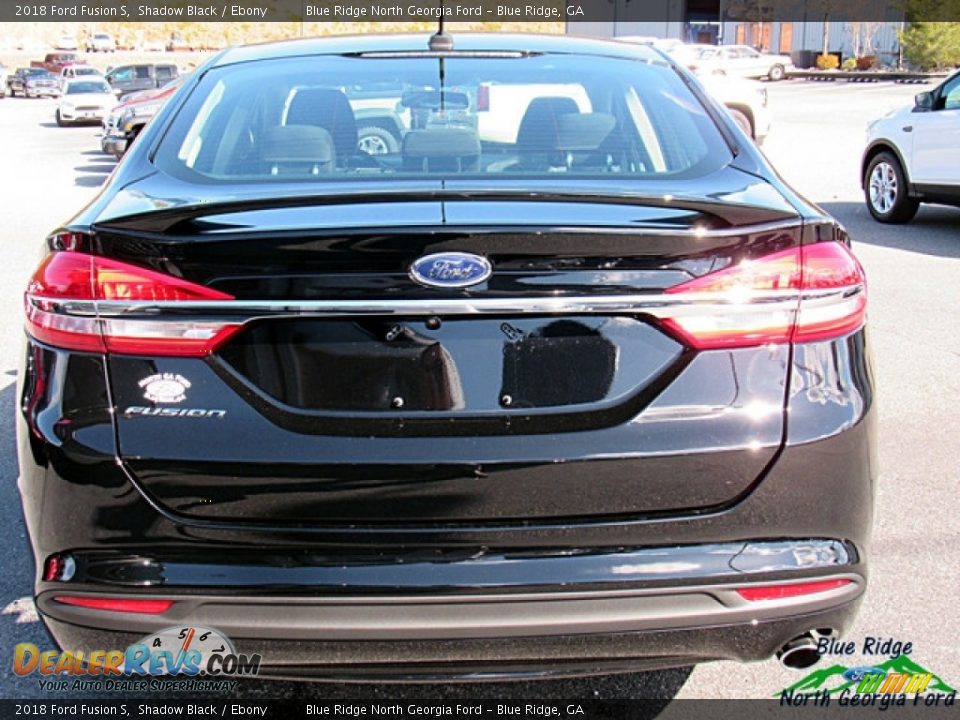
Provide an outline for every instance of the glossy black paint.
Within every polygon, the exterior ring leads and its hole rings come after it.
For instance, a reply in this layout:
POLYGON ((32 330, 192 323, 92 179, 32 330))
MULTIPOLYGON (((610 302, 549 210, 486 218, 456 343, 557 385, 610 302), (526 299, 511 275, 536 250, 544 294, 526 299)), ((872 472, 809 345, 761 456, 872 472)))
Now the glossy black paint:
MULTIPOLYGON (((395 549, 399 537, 408 546, 470 548, 570 547, 586 548, 663 546, 765 538, 848 538, 862 553, 868 544, 876 461, 872 441, 875 419, 872 377, 864 330, 844 340, 807 345, 792 362, 793 385, 787 401, 791 421, 786 430, 785 446, 774 453, 776 459, 747 496, 723 509, 661 517, 585 521, 576 523, 462 524, 458 527, 323 525, 306 526, 214 521, 174 515, 140 492, 119 464, 102 360, 48 349, 28 341, 29 362, 20 387, 21 407, 18 435, 21 476, 19 483, 32 540, 38 558, 72 548, 190 547, 205 548, 288 546, 395 549), (87 390, 82 405, 65 389, 80 384, 87 390), (67 378, 66 367, 82 369, 79 377, 67 378)), ((294 442, 261 442, 258 433, 266 423, 222 445, 230 450, 290 452, 300 447, 294 442)), ((197 436, 196 460, 202 462, 218 452, 215 444, 204 452, 202 445, 218 441, 219 433, 200 436, 192 425, 166 441, 171 446, 197 436)), ((683 439, 666 426, 658 437, 681 451, 683 439)), ((708 418, 687 434, 688 443, 702 439, 708 418)), ((491 441, 491 461, 498 457, 491 441)), ((444 455, 433 453, 435 461, 444 461, 444 455)))
MULTIPOLYGON (((581 673, 668 666, 715 658, 760 659, 811 627, 844 629, 859 600, 782 609, 727 626, 595 634, 515 640, 303 642, 283 622, 283 598, 306 602, 337 595, 466 596, 489 590, 521 596, 539 593, 685 591, 703 583, 722 595, 738 584, 840 576, 866 580, 874 477, 874 393, 866 329, 828 342, 695 352, 642 313, 419 317, 261 317, 236 310, 245 329, 207 359, 103 356, 57 350, 28 339, 19 388, 20 489, 37 567, 37 603, 59 643, 73 648, 135 640, 141 626, 117 617, 101 627, 89 616, 71 615, 53 599, 58 593, 225 597, 240 607, 271 597, 272 636, 242 629, 235 641, 263 655, 275 674, 302 677, 581 673), (215 412, 189 417, 165 415, 144 394, 139 381, 160 372, 190 378, 187 406, 215 412), (70 582, 44 582, 41 568, 51 554, 70 554, 77 568, 70 582)), ((189 185, 159 173, 150 161, 161 132, 198 80, 191 78, 141 135, 103 192, 67 226, 90 234, 85 250, 202 283, 246 300, 523 298, 652 293, 747 259, 812 242, 849 242, 841 227, 786 187, 730 120, 739 152, 731 166, 698 181, 646 184, 632 191, 601 178, 558 190, 543 181, 346 183, 324 194, 299 186, 213 188, 189 185), (408 264, 423 254, 450 250, 484 254, 495 268, 488 282, 464 289, 424 288, 408 278, 408 264)), ((256 54, 357 51, 368 39, 226 51, 210 64, 256 60, 256 54)), ((627 45, 535 38, 545 51, 631 54, 627 45)), ((512 43, 489 35, 463 43, 512 43)), ((423 40, 398 37, 397 48, 423 40)))

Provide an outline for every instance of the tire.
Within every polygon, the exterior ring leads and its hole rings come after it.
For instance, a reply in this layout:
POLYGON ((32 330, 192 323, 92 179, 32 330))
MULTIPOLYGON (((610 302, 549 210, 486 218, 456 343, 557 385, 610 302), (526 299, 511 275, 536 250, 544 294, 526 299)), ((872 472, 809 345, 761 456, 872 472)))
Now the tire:
POLYGON ((56 122, 59 127, 65 127, 69 125, 62 117, 58 109, 55 113, 55 118, 56 122))
POLYGON ((120 151, 114 154, 117 160, 121 160, 128 151, 138 137, 144 126, 137 126, 132 129, 122 151, 120 151))
POLYGON ((370 155, 376 155, 391 154, 399 152, 400 148, 400 143, 396 137, 389 131, 379 126, 366 126, 358 129, 358 149, 370 155))
POLYGON ((785 69, 783 65, 777 64, 770 68, 768 75, 769 80, 775 82, 783 80, 785 77, 785 69))
POLYGON ((743 111, 736 108, 727 107, 728 111, 736 123, 748 137, 754 138, 753 128, 751 120, 743 111))
POLYGON ((895 224, 909 222, 916 214, 919 207, 919 201, 908 196, 908 182, 904 171, 897 157, 889 152, 879 152, 868 164, 863 180, 866 205, 872 216, 881 223, 895 224))

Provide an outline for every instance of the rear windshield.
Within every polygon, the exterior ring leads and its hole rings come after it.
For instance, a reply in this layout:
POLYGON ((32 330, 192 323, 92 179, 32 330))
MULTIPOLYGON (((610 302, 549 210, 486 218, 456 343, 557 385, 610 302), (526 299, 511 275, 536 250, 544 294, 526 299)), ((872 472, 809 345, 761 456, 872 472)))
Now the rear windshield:
POLYGON ((622 176, 632 178, 693 177, 711 172, 731 161, 730 152, 710 117, 676 72, 663 62, 578 55, 397 57, 328 56, 267 60, 215 68, 207 72, 176 116, 155 157, 156 164, 173 175, 196 182, 272 182, 297 179, 322 181, 344 179, 473 176, 622 176))

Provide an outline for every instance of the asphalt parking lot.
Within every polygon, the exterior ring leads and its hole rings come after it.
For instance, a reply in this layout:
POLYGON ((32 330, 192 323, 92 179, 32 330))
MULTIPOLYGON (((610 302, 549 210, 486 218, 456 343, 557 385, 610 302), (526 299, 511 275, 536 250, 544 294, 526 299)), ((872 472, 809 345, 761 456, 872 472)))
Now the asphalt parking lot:
MULTIPOLYGON (((878 485, 870 586, 857 623, 848 636, 859 644, 865 636, 890 637, 913 644, 912 659, 955 686, 960 682, 960 612, 956 600, 960 579, 957 557, 960 538, 953 499, 960 468, 960 434, 955 430, 960 386, 960 209, 924 207, 909 226, 882 226, 872 220, 863 205, 858 176, 866 122, 887 110, 909 102, 923 86, 792 81, 768 85, 775 125, 764 149, 783 176, 804 194, 821 204, 847 226, 870 279, 870 314, 880 406, 879 453, 882 471, 878 485)), ((7 98, 0 102, 0 249, 0 456, 0 521, 6 543, 0 558, 0 698, 48 697, 33 679, 19 679, 11 673, 13 646, 21 641, 50 646, 29 599, 33 572, 17 495, 14 431, 15 381, 21 342, 21 291, 38 260, 42 238, 92 197, 113 168, 113 160, 99 152, 99 127, 57 128, 53 120, 54 101, 7 98)), ((699 666, 688 677, 686 671, 532 684, 403 686, 346 686, 255 683, 241 687, 241 695, 383 698, 614 697, 767 697, 803 676, 771 661, 743 666, 723 662, 699 666)), ((857 656, 841 660, 850 665, 871 660, 857 656)))

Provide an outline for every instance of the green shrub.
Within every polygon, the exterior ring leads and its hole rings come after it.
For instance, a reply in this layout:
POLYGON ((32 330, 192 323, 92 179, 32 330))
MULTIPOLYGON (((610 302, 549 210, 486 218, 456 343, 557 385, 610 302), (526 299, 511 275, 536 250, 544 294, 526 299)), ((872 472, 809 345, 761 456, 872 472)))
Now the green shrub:
POLYGON ((843 62, 841 68, 845 71, 850 71, 858 69, 858 64, 857 59, 851 57, 847 57, 843 62))
POLYGON ((918 22, 912 24, 904 31, 899 34, 905 60, 922 70, 941 69, 960 64, 960 22, 918 22))

